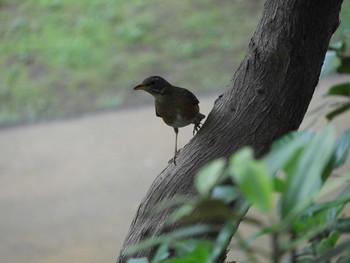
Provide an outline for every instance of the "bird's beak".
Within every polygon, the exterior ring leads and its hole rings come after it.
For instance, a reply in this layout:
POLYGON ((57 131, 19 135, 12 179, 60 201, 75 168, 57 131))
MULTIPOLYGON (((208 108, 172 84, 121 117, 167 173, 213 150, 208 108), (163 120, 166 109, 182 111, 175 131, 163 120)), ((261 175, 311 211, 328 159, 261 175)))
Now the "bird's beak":
POLYGON ((146 90, 147 88, 147 86, 142 85, 141 83, 139 86, 138 84, 135 88, 134 86, 134 90, 146 90))

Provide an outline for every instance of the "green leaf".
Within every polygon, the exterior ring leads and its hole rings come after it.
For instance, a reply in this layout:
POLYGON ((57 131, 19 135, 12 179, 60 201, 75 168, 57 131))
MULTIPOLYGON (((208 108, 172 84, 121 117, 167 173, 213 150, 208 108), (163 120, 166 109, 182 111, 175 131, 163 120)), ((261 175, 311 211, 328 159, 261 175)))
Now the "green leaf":
POLYGON ((336 52, 340 53, 340 55, 344 53, 345 51, 346 53, 346 42, 344 41, 339 41, 335 43, 334 43, 330 45, 329 44, 328 50, 329 50, 338 51, 336 52))
POLYGON ((248 201, 255 205, 260 210, 263 212, 270 212, 273 208, 273 183, 272 176, 268 173, 267 168, 264 162, 255 160, 254 161, 252 149, 248 148, 243 148, 231 157, 231 159, 229 168, 230 174, 237 183, 239 187, 244 194, 248 201))
MULTIPOLYGON (((337 191, 337 189, 343 186, 348 184, 348 182, 350 179, 350 173, 345 173, 347 174, 342 174, 341 176, 334 178, 325 184, 323 186, 321 190, 318 194, 318 198, 321 198, 327 196, 327 194, 334 193, 334 191, 337 191)), ((336 201, 340 198, 337 198, 336 201)))
POLYGON ((343 203, 339 205, 340 206, 335 208, 336 210, 337 215, 341 214, 340 213, 343 209, 348 202, 349 204, 350 196, 350 185, 346 185, 348 186, 338 195, 334 201, 343 201, 343 203))
POLYGON ((195 262, 188 262, 186 257, 181 258, 183 257, 179 258, 171 258, 162 262, 163 263, 197 263, 195 262))
POLYGON ((221 176, 225 166, 225 161, 222 159, 217 159, 204 166, 204 167, 200 169, 195 179, 195 185, 197 190, 201 195, 206 196, 210 193, 211 189, 219 182, 220 176, 221 176))
POLYGON ((227 248, 230 242, 232 237, 236 230, 238 226, 238 223, 232 222, 227 222, 224 227, 223 227, 219 233, 209 258, 208 259, 207 263, 214 263, 219 262, 219 259, 227 248))
POLYGON ((341 114, 350 109, 350 102, 346 103, 344 103, 340 106, 326 115, 326 118, 330 121, 336 117, 337 116, 341 114))
POLYGON ((150 239, 142 241, 132 246, 126 248, 122 253, 126 255, 131 255, 139 251, 158 245, 162 243, 170 243, 183 238, 192 237, 198 235, 216 232, 220 230, 219 226, 215 226, 204 224, 198 224, 198 225, 187 227, 182 228, 150 239))
POLYGON ((325 95, 330 96, 334 95, 341 96, 349 97, 350 95, 350 82, 346 82, 344 83, 338 84, 331 87, 325 95))
POLYGON ((186 196, 175 196, 177 197, 172 197, 169 199, 164 200, 157 204, 156 204, 152 210, 152 213, 157 214, 161 212, 166 209, 173 207, 177 207, 186 203, 189 204, 196 200, 195 199, 194 197, 190 198, 186 196))
POLYGON ((341 234, 337 232, 333 232, 324 240, 329 246, 330 247, 334 247, 340 238, 341 236, 341 234))
POLYGON ((211 199, 207 198, 209 199, 204 199, 199 202, 194 208, 193 212, 183 216, 176 221, 178 222, 188 224, 193 223, 216 220, 223 221, 235 219, 241 219, 237 214, 236 215, 230 206, 221 200, 217 199, 211 199))
POLYGON ((300 263, 315 263, 314 259, 312 258, 302 258, 300 259, 299 259, 295 262, 300 263))
POLYGON ((204 246, 199 246, 194 250, 186 257, 187 261, 185 262, 203 263, 207 262, 209 255, 210 254, 208 248, 204 246))
POLYGON ((333 72, 338 68, 341 63, 341 59, 337 56, 337 52, 332 50, 328 50, 330 51, 327 51, 324 61, 321 71, 321 77, 324 77, 333 72))
POLYGON ((281 179, 277 177, 274 177, 273 179, 274 191, 276 192, 280 192, 280 193, 284 191, 285 185, 285 181, 284 181, 281 179))
POLYGON ((240 195, 240 194, 237 189, 233 186, 215 186, 212 192, 212 196, 210 196, 214 199, 218 199, 222 200, 226 203, 229 203, 235 201, 240 195))
POLYGON ((334 248, 340 237, 340 233, 336 232, 329 233, 327 230, 326 232, 318 236, 317 237, 314 243, 314 252, 316 255, 320 254, 324 254, 325 252, 330 250, 334 248), (325 236, 329 235, 328 236, 328 237, 325 236))
POLYGON ((327 252, 327 253, 321 255, 314 261, 317 262, 325 262, 328 260, 333 259, 343 253, 349 251, 350 243, 350 239, 349 241, 345 241, 327 252))
POLYGON ((322 181, 326 181, 333 171, 335 169, 339 167, 344 164, 347 158, 350 145, 350 131, 346 131, 348 132, 343 133, 337 140, 334 152, 331 159, 330 160, 324 170, 322 176, 322 181))
MULTIPOLYGON (((339 216, 345 206, 350 200, 350 186, 349 184, 336 198, 326 202, 317 204, 310 205, 303 213, 303 217, 304 215, 312 217, 316 214, 322 213, 326 214, 325 219, 329 220, 333 220, 339 216)), ((330 182, 332 183, 325 184, 320 193, 319 198, 335 190, 334 186, 338 186, 342 185, 347 184, 348 180, 344 178, 340 177, 330 182), (334 184, 331 187, 330 184, 334 184), (323 190, 326 189, 328 190, 323 190)))
POLYGON ((152 263, 157 263, 161 262, 169 257, 170 253, 168 251, 168 244, 162 244, 157 250, 157 251, 152 261, 152 263))
POLYGON ((350 253, 349 253, 345 255, 340 257, 339 258, 336 262, 337 263, 349 263, 350 261, 350 253))
POLYGON ((322 185, 321 175, 324 168, 330 159, 332 155, 335 143, 335 131, 332 126, 328 126, 324 131, 314 137, 306 147, 298 163, 296 163, 295 172, 288 174, 284 192, 282 196, 281 205, 282 218, 285 218, 291 210, 295 209, 300 204, 302 204, 313 198, 322 185))
POLYGON ((345 132, 337 139, 333 155, 326 168, 322 176, 323 181, 325 181, 331 174, 333 170, 339 167, 344 164, 347 159, 350 146, 350 130, 349 130, 345 132))
POLYGON ((177 257, 167 260, 163 261, 163 263, 206 263, 210 253, 209 254, 209 249, 205 246, 199 246, 186 255, 181 257, 177 257))
POLYGON ((255 240, 264 236, 268 236, 268 235, 272 236, 273 233, 276 233, 276 228, 273 226, 264 227, 264 223, 259 224, 261 225, 256 225, 253 227, 258 227, 258 230, 246 238, 245 239, 245 243, 249 244, 253 242, 255 240))
POLYGON ((341 58, 341 64, 338 66, 336 71, 339 73, 343 73, 348 74, 350 73, 350 57, 348 56, 342 55, 341 58))
POLYGON ((336 222, 336 223, 334 227, 334 230, 338 231, 342 233, 346 233, 349 234, 350 232, 350 218, 342 218, 340 219, 336 222))
POLYGON ((188 203, 184 204, 178 208, 168 217, 167 222, 167 223, 171 224, 176 222, 185 217, 191 215, 191 214, 195 208, 195 205, 193 204, 188 203))
POLYGON ((209 251, 213 246, 213 242, 208 240, 196 239, 185 239, 187 240, 182 240, 175 242, 174 243, 172 247, 174 247, 176 251, 176 255, 180 257, 184 257, 194 250, 199 247, 204 247, 209 251))
POLYGON ((145 257, 141 257, 143 258, 132 258, 127 261, 127 263, 149 263, 148 259, 145 257))
POLYGON ((337 140, 335 148, 334 161, 334 168, 337 168, 344 164, 348 156, 348 154, 350 146, 350 130, 344 132, 337 140))
POLYGON ((304 147, 304 145, 308 143, 311 139, 314 133, 310 131, 306 131, 304 132, 292 132, 284 136, 273 144, 271 149, 264 159, 266 163, 270 173, 273 174, 277 172, 277 170, 282 169, 288 166, 293 158, 295 160, 296 151, 304 147))

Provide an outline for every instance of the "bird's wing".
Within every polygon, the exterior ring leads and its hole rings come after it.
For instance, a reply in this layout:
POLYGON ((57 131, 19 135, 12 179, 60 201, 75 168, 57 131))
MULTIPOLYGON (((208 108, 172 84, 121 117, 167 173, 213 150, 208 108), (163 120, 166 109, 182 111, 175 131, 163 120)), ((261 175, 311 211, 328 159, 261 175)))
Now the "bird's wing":
POLYGON ((182 88, 181 89, 182 94, 186 96, 193 104, 199 104, 199 101, 193 93, 186 89, 182 88))

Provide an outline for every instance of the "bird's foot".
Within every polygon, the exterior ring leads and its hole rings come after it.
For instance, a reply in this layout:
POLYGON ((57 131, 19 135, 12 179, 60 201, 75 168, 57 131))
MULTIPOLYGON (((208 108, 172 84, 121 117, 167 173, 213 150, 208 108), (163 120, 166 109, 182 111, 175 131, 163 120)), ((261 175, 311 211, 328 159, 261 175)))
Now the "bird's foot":
POLYGON ((181 149, 180 149, 175 152, 177 153, 175 153, 173 158, 168 161, 168 165, 169 164, 173 162, 176 166, 176 158, 179 154, 181 149))

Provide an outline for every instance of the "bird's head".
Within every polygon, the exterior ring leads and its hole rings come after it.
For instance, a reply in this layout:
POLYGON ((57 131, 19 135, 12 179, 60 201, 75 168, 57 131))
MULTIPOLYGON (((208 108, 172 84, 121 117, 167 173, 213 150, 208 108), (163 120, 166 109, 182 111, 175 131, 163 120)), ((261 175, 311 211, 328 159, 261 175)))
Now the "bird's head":
POLYGON ((151 76, 142 81, 143 82, 135 87, 134 86, 134 90, 143 90, 153 95, 154 96, 164 95, 168 93, 172 86, 171 84, 161 77, 157 76, 151 76))

